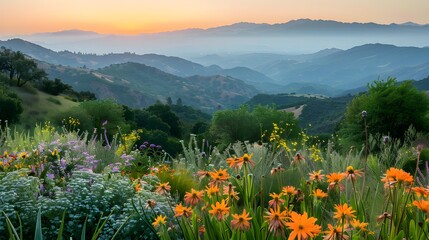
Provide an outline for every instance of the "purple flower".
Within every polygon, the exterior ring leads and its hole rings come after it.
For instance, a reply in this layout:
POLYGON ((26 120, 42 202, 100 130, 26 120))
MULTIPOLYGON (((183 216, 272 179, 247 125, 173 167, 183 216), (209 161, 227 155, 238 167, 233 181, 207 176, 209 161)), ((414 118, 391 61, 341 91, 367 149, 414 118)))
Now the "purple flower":
POLYGON ((151 148, 155 148, 157 146, 154 144, 150 144, 149 148, 150 147, 151 148))
POLYGON ((160 149, 161 151, 162 147, 161 145, 157 145, 156 147, 159 151, 160 149))
POLYGON ((44 192, 45 188, 43 184, 40 184, 39 188, 41 192, 44 192))
POLYGON ((120 172, 118 167, 116 166, 115 165, 112 169, 112 173, 116 173, 120 172))
POLYGON ((50 173, 49 174, 48 172, 47 177, 53 180, 55 176, 54 174, 50 173))
POLYGON ((102 126, 104 126, 108 124, 108 121, 106 119, 102 124, 102 126))

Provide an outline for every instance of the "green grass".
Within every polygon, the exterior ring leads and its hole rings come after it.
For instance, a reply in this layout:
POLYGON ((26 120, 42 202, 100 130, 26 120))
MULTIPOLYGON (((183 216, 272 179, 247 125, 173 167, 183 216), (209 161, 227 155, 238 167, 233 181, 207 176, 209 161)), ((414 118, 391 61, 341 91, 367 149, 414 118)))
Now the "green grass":
POLYGON ((53 119, 58 113, 63 112, 80 104, 67 99, 63 96, 53 96, 33 88, 25 88, 11 87, 12 92, 13 91, 22 99, 23 103, 24 111, 21 115, 20 120, 20 126, 27 129, 33 128, 36 123, 42 123, 48 119, 53 119))

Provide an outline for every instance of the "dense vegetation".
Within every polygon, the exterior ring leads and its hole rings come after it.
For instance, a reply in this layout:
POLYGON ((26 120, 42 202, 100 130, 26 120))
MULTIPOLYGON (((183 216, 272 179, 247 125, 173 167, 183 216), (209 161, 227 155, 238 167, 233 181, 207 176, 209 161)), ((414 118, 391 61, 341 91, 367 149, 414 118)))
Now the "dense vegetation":
MULTIPOLYGON (((36 239, 71 239, 90 237, 94 239, 279 239, 404 239, 427 239, 428 231, 429 182, 428 161, 429 101, 425 93, 418 90, 409 82, 398 83, 393 79, 375 81, 368 85, 368 91, 359 95, 333 99, 291 98, 287 95, 276 96, 307 105, 302 113, 315 117, 322 112, 329 112, 318 126, 338 124, 329 138, 323 139, 307 134, 292 113, 280 111, 274 106, 244 105, 236 109, 219 109, 212 117, 183 104, 180 98, 174 103, 170 96, 165 103, 158 102, 146 108, 134 109, 109 99, 97 100, 87 99, 67 105, 63 101, 72 88, 58 79, 51 81, 46 78, 26 81, 15 74, 10 78, 10 69, 2 67, 0 105, 2 122, 0 130, 0 239, 22 239, 31 235, 36 239), (42 96, 62 109, 29 129, 29 117, 20 118, 20 114, 26 114, 28 98, 37 99, 42 96), (347 105, 344 115, 338 114, 347 105)), ((14 53, 2 50, 3 57, 14 53)))

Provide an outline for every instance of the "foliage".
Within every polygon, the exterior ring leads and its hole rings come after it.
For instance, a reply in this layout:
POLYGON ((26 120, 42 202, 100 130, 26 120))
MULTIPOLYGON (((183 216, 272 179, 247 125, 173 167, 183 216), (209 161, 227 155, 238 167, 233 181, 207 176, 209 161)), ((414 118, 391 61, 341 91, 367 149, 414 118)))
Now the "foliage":
POLYGON ((365 140, 365 123, 369 134, 374 134, 378 133, 395 139, 403 137, 405 132, 411 125, 418 131, 427 131, 429 128, 428 114, 429 110, 429 101, 424 92, 419 91, 408 81, 397 84, 395 79, 390 78, 385 81, 375 81, 368 85, 368 92, 354 98, 349 105, 340 129, 340 136, 344 139, 345 145, 360 143, 365 140), (362 111, 366 111, 367 115, 364 119, 361 115, 362 111))
POLYGON ((56 78, 52 81, 47 79, 43 80, 36 84, 36 87, 40 90, 45 92, 56 96, 67 91, 73 90, 72 89, 72 87, 70 85, 62 83, 62 82, 60 79, 56 78))
POLYGON ((15 123, 19 121, 19 118, 22 112, 23 112, 22 101, 17 95, 9 90, 4 86, 0 85, 0 120, 2 120, 1 124, 0 122, 0 126, 4 126, 4 121, 6 121, 10 123, 15 123))
MULTIPOLYGON (((211 123, 210 130, 211 135, 213 136, 216 142, 226 145, 227 144, 238 140, 243 141, 247 140, 251 142, 255 142, 261 140, 261 136, 266 132, 271 132, 273 128, 272 123, 285 124, 289 124, 288 132, 285 132, 285 136, 292 139, 298 137, 299 129, 298 122, 294 117, 292 113, 282 112, 270 107, 258 106, 253 109, 253 111, 249 111, 248 106, 244 105, 235 110, 224 110, 215 112, 211 123)), ((266 137, 262 140, 267 140, 267 135, 266 137)))
POLYGON ((158 103, 148 107, 146 110, 147 111, 153 114, 161 119, 164 123, 168 124, 170 128, 168 133, 172 136, 175 137, 180 138, 182 134, 182 129, 180 120, 171 110, 171 106, 158 103))

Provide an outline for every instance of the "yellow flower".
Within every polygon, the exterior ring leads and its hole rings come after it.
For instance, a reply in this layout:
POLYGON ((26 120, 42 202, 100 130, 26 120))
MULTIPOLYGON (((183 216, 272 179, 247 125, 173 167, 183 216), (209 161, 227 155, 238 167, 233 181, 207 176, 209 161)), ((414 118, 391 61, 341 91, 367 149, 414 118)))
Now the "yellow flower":
POLYGON ((249 212, 248 214, 244 208, 242 215, 234 214, 232 214, 233 219, 231 222, 231 228, 234 230, 238 230, 245 231, 249 229, 250 228, 250 224, 249 220, 253 219, 250 217, 249 216, 249 212))
POLYGON ((365 228, 368 226, 368 223, 362 222, 358 221, 360 220, 355 219, 351 221, 351 225, 358 231, 360 231, 364 232, 369 231, 365 228))
POLYGON ((167 216, 159 215, 155 218, 155 221, 151 224, 156 228, 161 225, 165 225, 166 223, 166 217, 167 216))
POLYGON ((218 186, 214 185, 211 185, 207 187, 206 185, 206 193, 209 198, 211 198, 213 195, 218 194, 219 194, 220 190, 218 186))

